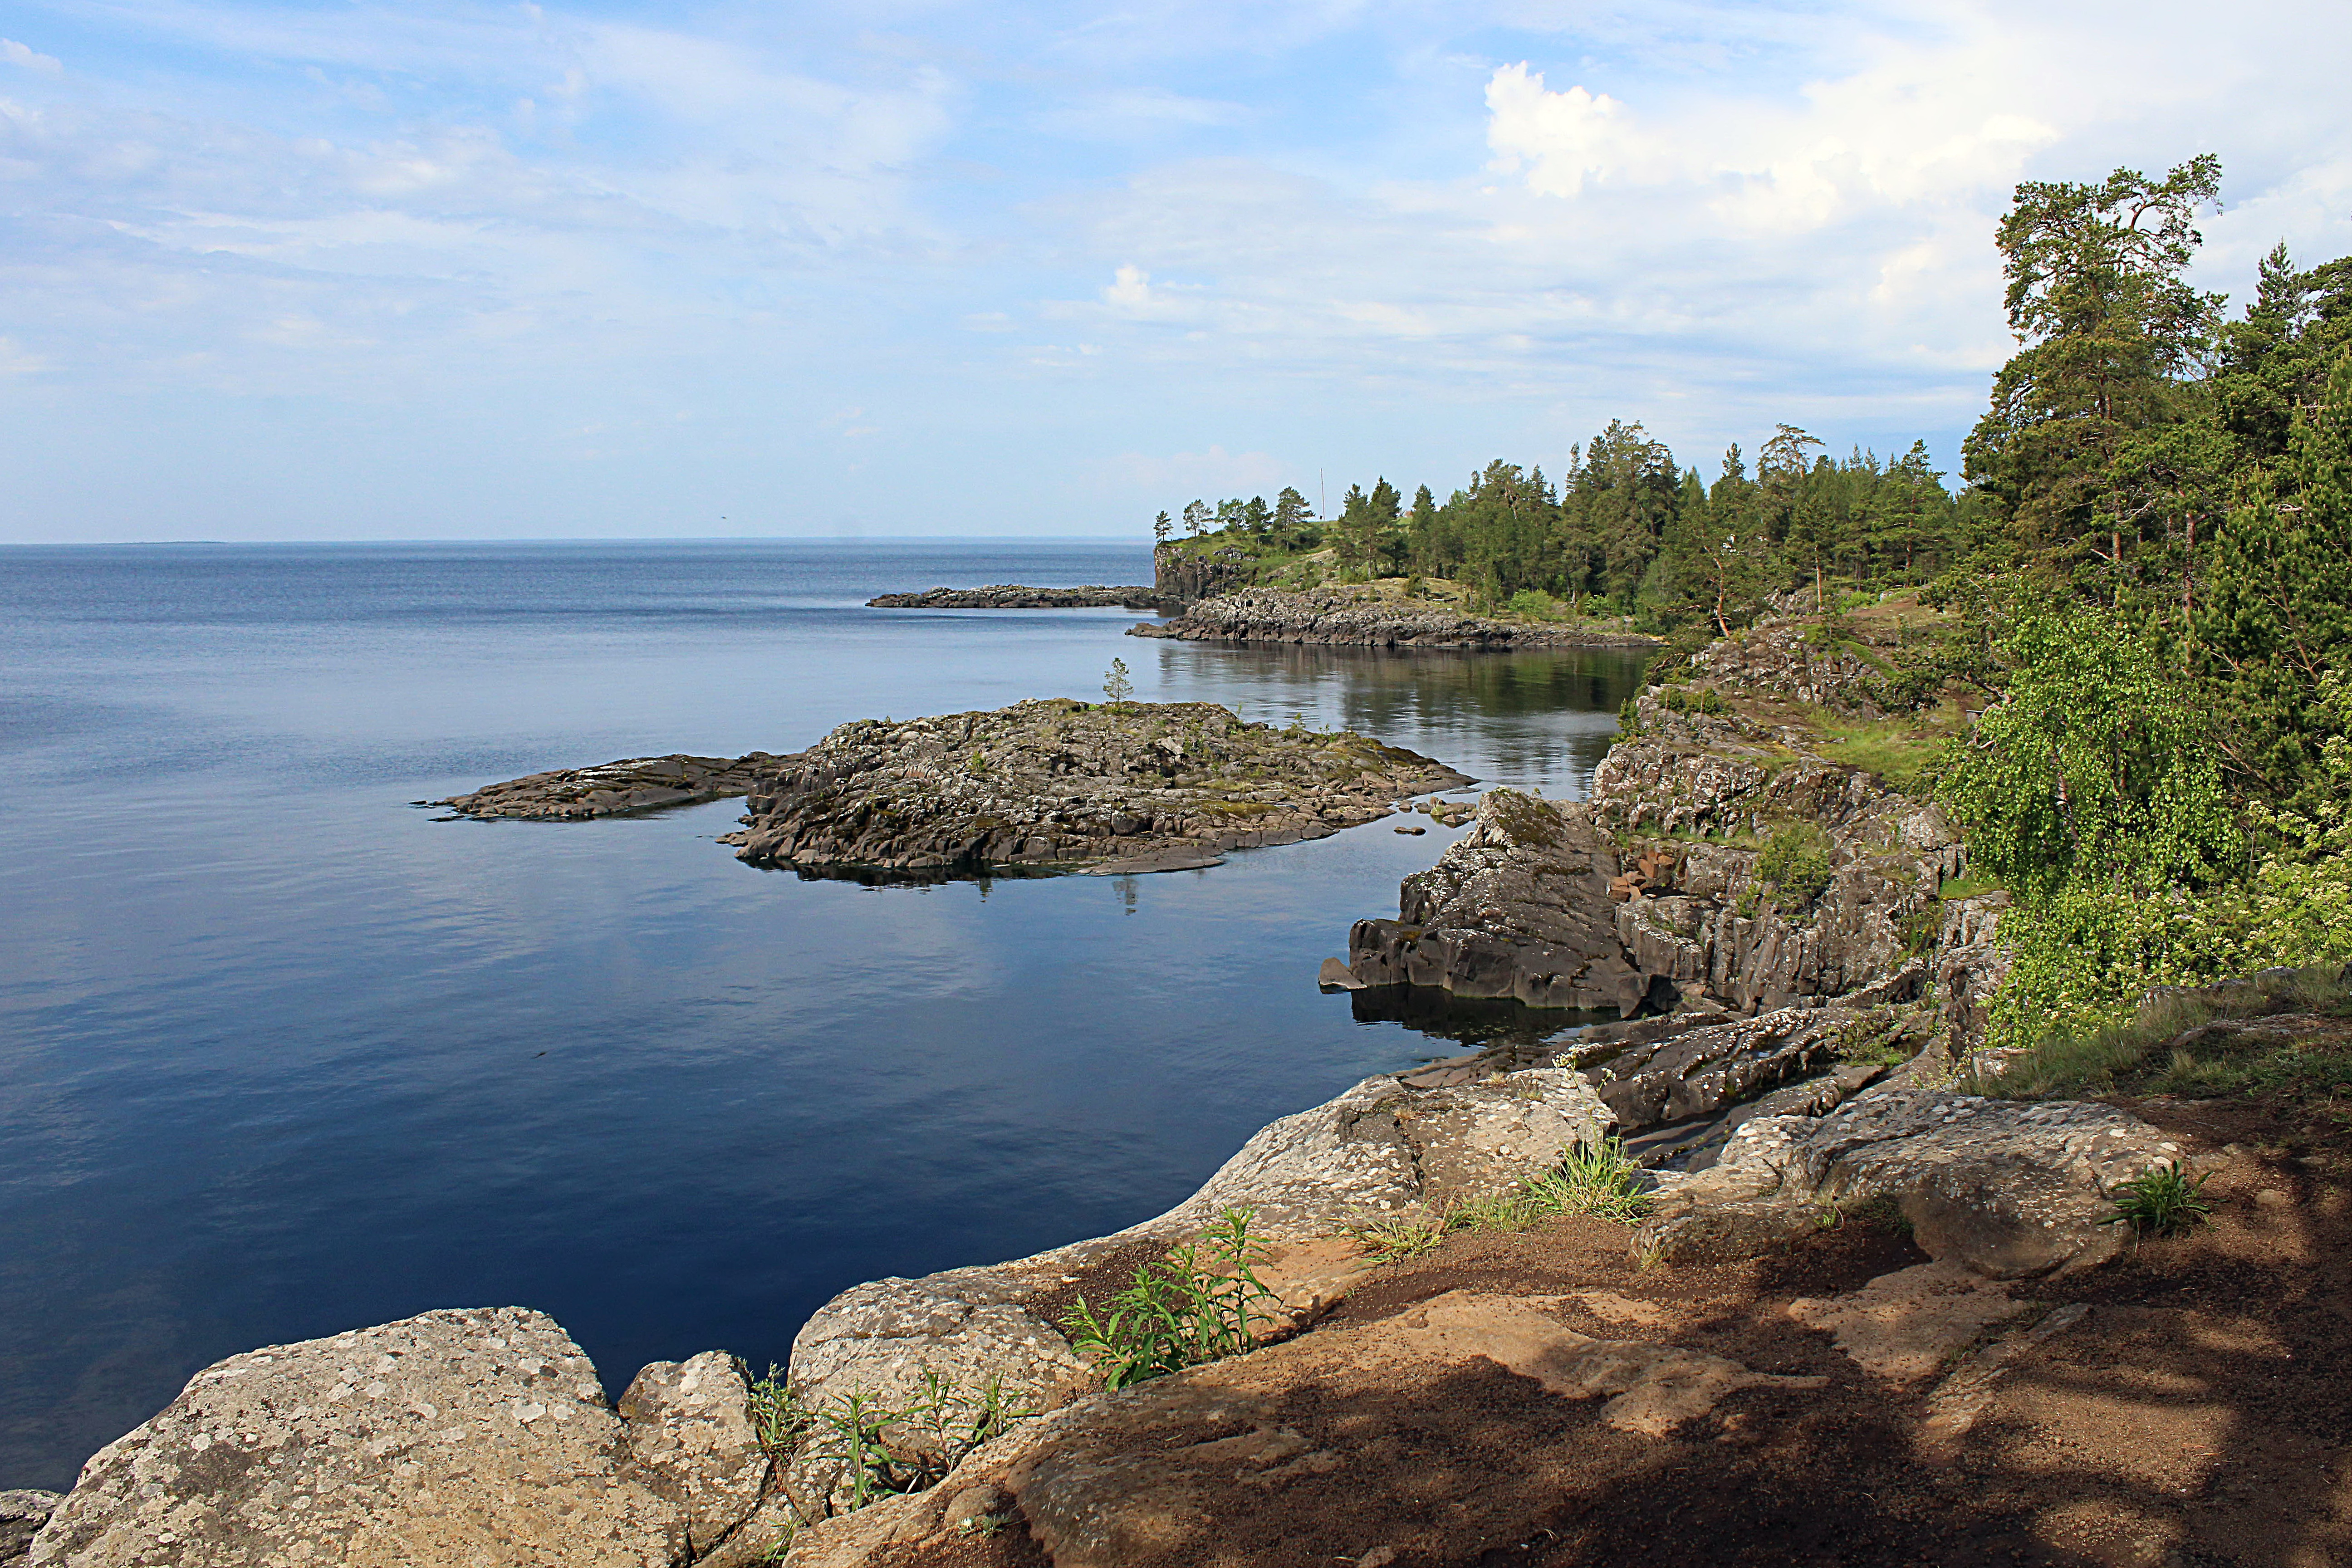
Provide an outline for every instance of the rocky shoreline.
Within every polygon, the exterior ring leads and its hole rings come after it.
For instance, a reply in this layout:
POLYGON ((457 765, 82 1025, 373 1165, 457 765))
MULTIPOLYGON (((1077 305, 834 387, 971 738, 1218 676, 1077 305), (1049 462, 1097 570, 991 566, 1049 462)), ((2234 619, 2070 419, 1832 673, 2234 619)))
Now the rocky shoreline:
POLYGON ((1136 625, 1128 635, 1181 640, 1355 647, 1391 649, 1502 650, 1580 647, 1649 648, 1660 646, 1659 639, 1630 631, 1603 630, 1530 620, 1506 620, 1469 614, 1450 606, 1391 597, 1369 589, 1320 589, 1295 591, 1249 586, 1192 601, 1170 620, 1136 625))
MULTIPOLYGON (((1490 790, 1469 833, 1401 889, 1399 919, 1360 921, 1324 982, 1618 1012, 1618 1020, 1365 1081, 1260 1131, 1182 1205, 1122 1231, 1009 1262, 853 1286, 800 1329, 787 1371, 800 1427, 722 1352, 645 1367, 612 1408, 578 1346, 545 1316, 516 1308, 444 1312, 233 1358, 198 1373, 169 1408, 92 1458, 70 1495, 0 1493, 0 1563, 16 1528, 42 1568, 290 1563, 962 1567, 1141 1568, 1290 1556, 1231 1545, 1268 1519, 1295 1535, 1311 1502, 1323 1531, 1297 1548, 1367 1568, 1459 1562, 1567 1528, 1559 1491, 1597 1464, 1644 1489, 1669 1447, 1692 1467, 1807 1429, 1816 1409, 1861 1426, 1857 1447, 1955 1464, 2006 1374, 2095 1310, 2050 1299, 2126 1254, 2116 1191, 2189 1157, 2182 1135, 2118 1104, 1984 1099, 1961 1085, 1999 964, 2000 898, 1939 899, 1967 853, 1942 813, 1780 729, 1654 686, 1579 804, 1490 790), (1650 1169, 1639 1224, 1587 1223, 1583 1268, 1615 1249, 1612 1285, 1550 1294, 1494 1284, 1495 1260, 1400 1299, 1379 1237, 1448 1228, 1610 1137, 1650 1169), (1240 1210, 1260 1241, 1261 1351, 1108 1392, 1065 1315, 1240 1210), (1762 1300, 1744 1341, 1675 1310, 1676 1296, 1762 1258, 1780 1270, 1875 1214, 1902 1239, 1814 1294, 1762 1300), (852 1486, 815 1411, 945 1407, 1003 1410, 952 1445, 900 1427, 873 1439, 915 1481, 875 1498, 852 1486), (1489 1461, 1454 1502, 1425 1449, 1440 1411, 1495 1415, 1515 1457, 1565 1424, 1574 1440, 1521 1498, 1489 1461)), ((1361 738, 1250 725, 1213 706, 1048 702, 903 722, 860 721, 790 757, 653 759, 499 785, 445 803, 482 815, 577 816, 666 805, 635 791, 749 784, 743 858, 804 870, 1150 869, 1199 862, 1237 844, 1321 836, 1463 778, 1437 763, 1361 738)))
POLYGON ((1157 588, 1137 585, 1117 586, 1087 585, 1067 588, 1043 588, 1014 584, 997 584, 971 589, 936 587, 918 593, 885 594, 866 602, 868 608, 958 609, 1009 609, 1113 607, 1134 609, 1158 609, 1164 597, 1157 588))

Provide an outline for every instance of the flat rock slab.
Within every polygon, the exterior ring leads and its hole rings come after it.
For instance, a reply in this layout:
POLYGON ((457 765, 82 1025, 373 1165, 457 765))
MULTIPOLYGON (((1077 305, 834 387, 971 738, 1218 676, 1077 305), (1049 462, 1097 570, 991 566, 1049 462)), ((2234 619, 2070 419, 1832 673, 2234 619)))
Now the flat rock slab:
POLYGON ((199 1373, 167 1409, 98 1453, 34 1541, 28 1561, 44 1568, 256 1568, 265 1564, 333 1564, 347 1568, 672 1568, 688 1544, 681 1512, 635 1477, 623 1435, 588 1360, 560 1326, 540 1312, 506 1308, 436 1311, 390 1324, 234 1356, 199 1373))
POLYGON ((746 862, 820 876, 924 880, 1091 868, 1107 875, 1213 866, 1227 851, 1313 840, 1389 815, 1397 801, 1470 781, 1439 762, 1360 735, 1245 722, 1215 703, 1090 703, 1053 700, 901 721, 862 721, 840 726, 807 751, 772 760, 751 794, 743 831, 727 837, 746 862))
POLYGON ((1635 1257, 1650 1261, 1713 1262, 1751 1256, 1803 1231, 1824 1211, 1881 1197, 1897 1202, 1922 1251, 1990 1279, 2020 1279, 2094 1266, 2114 1257, 2127 1241, 2109 1194, 2120 1184, 2179 1156, 2179 1145, 2127 1111, 2089 1102, 2001 1100, 1918 1088, 1883 1087, 1865 1092, 1824 1116, 1757 1117, 1733 1131, 1717 1163, 1664 1193, 1632 1242, 1635 1257))
POLYGON ((1855 1291, 1827 1300, 1800 1299, 1789 1304, 1790 1316, 1810 1327, 1830 1332, 1837 1347, 1868 1373, 1897 1383, 1929 1378, 1945 1369, 1953 1356, 1977 1342, 1988 1329, 2027 1311, 2029 1304, 2013 1298, 2005 1283, 1987 1279, 1955 1262, 1930 1262, 1877 1277, 1855 1291))
POLYGON ((1043 588, 1014 584, 998 584, 971 589, 936 587, 922 592, 882 595, 867 601, 867 607, 932 609, 1014 609, 1100 607, 1143 609, 1156 608, 1161 598, 1155 588, 1139 585, 1043 588))
POLYGON ((551 771, 481 787, 478 791, 429 803, 477 819, 586 820, 687 805, 749 794, 759 769, 776 761, 767 753, 756 752, 735 759, 682 754, 625 759, 590 768, 551 771))

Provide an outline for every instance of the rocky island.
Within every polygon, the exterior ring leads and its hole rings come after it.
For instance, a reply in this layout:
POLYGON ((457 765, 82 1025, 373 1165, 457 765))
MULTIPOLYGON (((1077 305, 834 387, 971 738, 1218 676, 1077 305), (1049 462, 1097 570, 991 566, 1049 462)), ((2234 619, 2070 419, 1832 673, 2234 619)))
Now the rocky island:
POLYGON ((1432 759, 1361 736, 1246 722, 1215 703, 1090 703, 1052 700, 900 722, 865 721, 841 726, 808 751, 772 760, 761 773, 742 833, 728 836, 745 861, 819 875, 868 872, 962 877, 1003 870, 1086 870, 1102 874, 1197 868, 1217 863, 1226 851, 1313 839, 1389 815, 1397 801, 1471 781, 1432 759))
POLYGON ((749 795, 743 830, 722 837, 746 862, 820 877, 940 878, 1076 871, 1108 874, 1208 868, 1228 852, 1315 839, 1388 816, 1399 801, 1474 782, 1435 760, 1360 735, 1246 721, 1215 703, 1095 703, 1061 699, 1028 701, 998 710, 845 723, 806 752, 723 759, 680 754, 537 773, 431 803, 467 817, 576 821, 749 795))
POLYGON ((1043 588, 1014 584, 995 584, 969 590, 940 586, 918 593, 886 594, 868 600, 866 607, 929 609, 1014 609, 1108 607, 1151 609, 1159 607, 1164 595, 1157 588, 1137 585, 1117 586, 1087 585, 1067 588, 1043 588))

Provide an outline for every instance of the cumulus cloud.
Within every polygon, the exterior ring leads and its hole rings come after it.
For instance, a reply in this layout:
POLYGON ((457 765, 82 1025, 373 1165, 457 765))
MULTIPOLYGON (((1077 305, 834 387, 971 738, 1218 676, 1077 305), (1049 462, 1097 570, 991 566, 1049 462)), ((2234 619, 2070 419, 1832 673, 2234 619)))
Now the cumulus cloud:
POLYGON ((18 68, 53 75, 62 73, 62 62, 56 58, 37 51, 26 45, 12 39, 0 37, 0 61, 18 68))

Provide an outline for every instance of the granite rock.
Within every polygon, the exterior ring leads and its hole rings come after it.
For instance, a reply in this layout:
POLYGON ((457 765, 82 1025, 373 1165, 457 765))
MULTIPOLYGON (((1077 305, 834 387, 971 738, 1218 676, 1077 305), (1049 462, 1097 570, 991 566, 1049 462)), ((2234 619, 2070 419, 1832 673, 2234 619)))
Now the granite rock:
POLYGON ((62 1500, 62 1494, 38 1489, 0 1490, 0 1566, 23 1561, 34 1536, 62 1500))
POLYGON ((264 1563, 335 1563, 341 1568, 671 1568, 688 1549, 682 1512, 646 1486, 587 1359, 560 1326, 540 1312, 509 1308, 433 1311, 401 1321, 234 1356, 199 1373, 165 1410, 99 1452, 34 1541, 27 1562, 48 1568, 254 1568, 264 1563))
POLYGON ((616 1405, 638 1469, 647 1486, 684 1512, 690 1548, 698 1558, 746 1519, 758 1502, 771 1466, 751 1419, 749 1385, 740 1363, 731 1355, 715 1351, 701 1352, 682 1363, 656 1362, 642 1368, 616 1405))
POLYGON ((749 794, 757 772, 777 759, 758 752, 732 759, 678 754, 626 759, 587 769, 551 771, 483 787, 474 792, 425 804, 446 807, 462 816, 480 819, 583 820, 687 805, 749 794))

